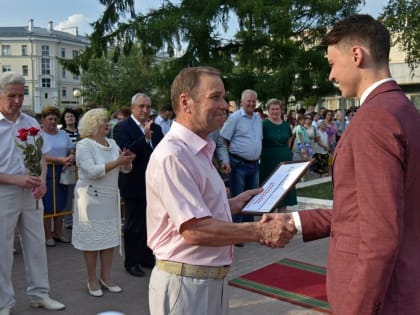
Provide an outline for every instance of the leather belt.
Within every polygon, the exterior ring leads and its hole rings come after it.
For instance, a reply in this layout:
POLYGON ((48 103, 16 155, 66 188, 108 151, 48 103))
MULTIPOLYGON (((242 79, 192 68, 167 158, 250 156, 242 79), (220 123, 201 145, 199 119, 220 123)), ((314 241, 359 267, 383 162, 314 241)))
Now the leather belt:
POLYGON ((237 155, 230 153, 229 152, 230 156, 234 157, 234 158, 244 162, 251 163, 255 163, 259 161, 257 160, 248 160, 241 157, 237 155))
POLYGON ((207 266, 190 265, 188 264, 177 262, 162 260, 156 260, 156 266, 159 270, 163 271, 180 276, 188 277, 192 278, 213 279, 224 279, 230 270, 230 266, 215 267, 207 266))

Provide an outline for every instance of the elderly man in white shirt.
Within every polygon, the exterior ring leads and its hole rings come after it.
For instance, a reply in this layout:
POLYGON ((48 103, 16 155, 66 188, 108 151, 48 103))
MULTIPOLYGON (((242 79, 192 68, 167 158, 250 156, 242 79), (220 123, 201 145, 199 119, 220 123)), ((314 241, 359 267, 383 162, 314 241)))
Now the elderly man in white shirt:
MULTIPOLYGON (((38 122, 33 118, 21 112, 24 95, 25 78, 21 75, 10 71, 0 75, 0 149, 0 215, 0 315, 9 315, 11 309, 15 304, 12 280, 13 250, 13 244, 15 229, 17 228, 21 238, 25 260, 25 269, 27 273, 28 286, 27 291, 33 307, 40 307, 50 310, 60 310, 66 308, 63 304, 50 298, 45 240, 43 224, 43 210, 38 208, 43 204, 39 201, 46 192, 45 178, 46 172, 45 164, 41 161, 44 166, 40 176, 31 175, 25 167, 22 149, 17 146, 19 130, 33 128, 40 129, 38 122)), ((32 136, 25 141, 33 141, 32 136)))

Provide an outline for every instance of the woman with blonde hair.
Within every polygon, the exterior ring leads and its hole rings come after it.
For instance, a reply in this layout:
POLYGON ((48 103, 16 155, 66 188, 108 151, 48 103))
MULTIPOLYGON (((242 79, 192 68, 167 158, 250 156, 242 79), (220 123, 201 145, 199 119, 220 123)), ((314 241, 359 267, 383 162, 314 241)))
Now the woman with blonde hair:
POLYGON ((72 243, 75 248, 83 251, 88 275, 87 287, 90 295, 98 297, 103 295, 101 287, 113 293, 122 292, 121 288, 113 283, 110 276, 114 247, 120 245, 121 220, 120 215, 120 196, 118 188, 118 176, 120 171, 126 173, 130 172, 135 154, 125 149, 121 151, 114 140, 106 137, 110 128, 107 111, 101 107, 87 111, 83 116, 79 124, 79 133, 83 139, 78 142, 76 148, 76 163, 78 167, 78 180, 75 187, 75 193, 73 223, 73 234, 72 243), (97 277, 96 268, 98 254, 101 263, 100 278, 97 277))

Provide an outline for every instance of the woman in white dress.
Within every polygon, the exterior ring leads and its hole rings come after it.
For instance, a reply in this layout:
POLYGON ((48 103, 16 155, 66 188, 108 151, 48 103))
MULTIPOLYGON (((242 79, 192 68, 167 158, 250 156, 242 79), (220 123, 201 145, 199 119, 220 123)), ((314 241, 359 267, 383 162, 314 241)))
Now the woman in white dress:
POLYGON ((110 276, 114 247, 120 245, 121 236, 120 197, 118 187, 118 176, 120 171, 127 173, 131 171, 134 154, 128 150, 121 150, 113 139, 106 138, 110 128, 106 109, 100 108, 90 110, 84 114, 79 124, 79 133, 83 139, 77 143, 76 152, 76 163, 78 167, 78 179, 75 187, 72 243, 75 248, 83 251, 87 270, 88 280, 87 284, 89 293, 94 296, 103 296, 101 287, 111 292, 122 292, 121 288, 113 283, 110 276), (96 267, 98 254, 100 258, 101 266, 99 279, 97 276, 96 267))

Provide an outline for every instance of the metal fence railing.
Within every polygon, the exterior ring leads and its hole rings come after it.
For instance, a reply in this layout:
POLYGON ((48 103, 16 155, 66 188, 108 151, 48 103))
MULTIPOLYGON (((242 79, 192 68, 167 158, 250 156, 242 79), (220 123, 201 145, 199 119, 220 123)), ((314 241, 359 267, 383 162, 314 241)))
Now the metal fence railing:
MULTIPOLYGON (((56 190, 57 182, 56 170, 56 166, 54 162, 47 162, 47 165, 52 167, 52 182, 53 180, 52 188, 53 208, 53 213, 49 214, 44 214, 44 218, 48 218, 60 216, 68 215, 73 213, 72 209, 66 209, 66 211, 63 211, 57 212, 57 194, 56 190)), ((77 179, 77 166, 76 168, 76 181, 77 179)), ((73 188, 74 185, 68 185, 73 188)))

